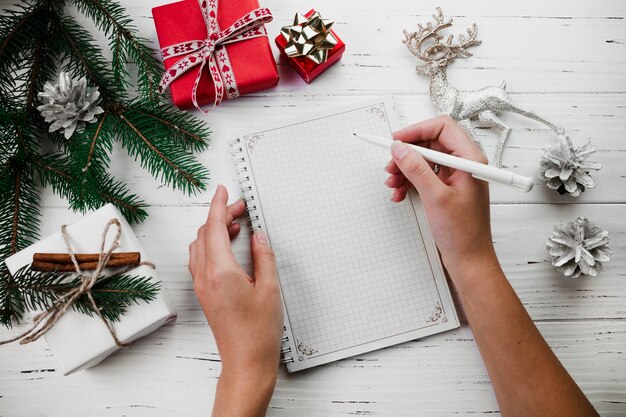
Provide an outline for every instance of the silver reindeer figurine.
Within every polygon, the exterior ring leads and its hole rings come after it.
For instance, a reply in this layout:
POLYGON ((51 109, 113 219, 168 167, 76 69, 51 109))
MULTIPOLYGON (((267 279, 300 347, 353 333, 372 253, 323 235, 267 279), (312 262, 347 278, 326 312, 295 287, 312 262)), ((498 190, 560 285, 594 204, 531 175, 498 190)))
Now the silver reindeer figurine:
POLYGON ((438 32, 452 25, 452 19, 445 21, 441 8, 437 7, 434 15, 434 23, 428 22, 425 27, 418 23, 418 31, 410 33, 404 30, 405 39, 403 42, 412 54, 426 63, 416 67, 417 73, 425 76, 430 77, 430 93, 432 101, 439 114, 446 114, 455 119, 458 123, 478 145, 482 147, 476 136, 471 122, 476 120, 481 127, 494 128, 499 132, 500 136, 493 161, 494 166, 501 166, 503 149, 511 131, 496 115, 496 111, 507 111, 517 113, 545 124, 559 136, 564 134, 564 130, 531 111, 525 110, 516 105, 505 90, 506 86, 504 81, 500 87, 490 86, 475 91, 460 91, 448 84, 446 73, 446 69, 450 62, 457 58, 467 58, 473 56, 466 48, 478 45, 482 42, 477 40, 477 27, 475 23, 467 30, 468 38, 461 34, 459 38, 459 43, 453 43, 453 35, 449 36, 446 41, 442 43, 443 36, 438 32), (430 46, 424 47, 425 43, 430 40, 430 46))

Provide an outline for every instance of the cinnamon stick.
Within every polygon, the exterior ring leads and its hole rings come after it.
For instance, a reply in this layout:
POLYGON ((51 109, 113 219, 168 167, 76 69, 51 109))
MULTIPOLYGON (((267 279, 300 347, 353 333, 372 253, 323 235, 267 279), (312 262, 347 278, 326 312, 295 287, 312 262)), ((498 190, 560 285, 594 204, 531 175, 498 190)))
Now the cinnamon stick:
MULTIPOLYGON (((33 262, 38 262, 56 264, 73 264, 70 255, 65 253, 35 253, 33 256, 33 262)), ((109 264, 110 265, 112 260, 123 260, 129 264, 139 264, 141 259, 139 252, 117 252, 111 254, 109 264)), ((100 254, 74 254, 78 263, 89 263, 93 262, 98 263, 100 254)))
MULTIPOLYGON (((75 272, 75 267, 69 254, 57 253, 34 253, 31 268, 36 271, 47 272, 75 272)), ((111 254, 106 267, 131 266, 140 264, 141 260, 141 256, 139 252, 121 252, 111 254)), ((76 259, 82 271, 83 270, 95 270, 98 265, 100 254, 75 254, 76 259)))
MULTIPOLYGON (((49 263, 45 262, 32 262, 31 267, 34 271, 46 272, 74 272, 75 268, 74 264, 49 263)), ((139 265, 139 262, 130 262, 124 259, 110 259, 106 266, 107 267, 113 267, 126 266, 139 265)), ((86 262, 78 264, 81 269, 87 271, 94 270, 97 268, 98 262, 86 262)))

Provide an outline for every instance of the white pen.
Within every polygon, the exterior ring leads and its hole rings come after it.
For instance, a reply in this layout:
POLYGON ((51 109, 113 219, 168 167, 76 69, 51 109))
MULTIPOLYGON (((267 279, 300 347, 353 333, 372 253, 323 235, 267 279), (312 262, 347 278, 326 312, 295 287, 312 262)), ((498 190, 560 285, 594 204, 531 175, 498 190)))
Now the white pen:
MULTIPOLYGON (((514 187, 524 192, 530 191, 534 185, 532 177, 516 174, 512 172, 492 166, 483 164, 437 151, 403 142, 406 145, 418 152, 427 160, 437 164, 464 171, 470 173, 475 178, 485 181, 497 183, 514 187)), ((376 135, 365 133, 353 133, 354 136, 368 143, 385 148, 390 149, 393 141, 376 135)))

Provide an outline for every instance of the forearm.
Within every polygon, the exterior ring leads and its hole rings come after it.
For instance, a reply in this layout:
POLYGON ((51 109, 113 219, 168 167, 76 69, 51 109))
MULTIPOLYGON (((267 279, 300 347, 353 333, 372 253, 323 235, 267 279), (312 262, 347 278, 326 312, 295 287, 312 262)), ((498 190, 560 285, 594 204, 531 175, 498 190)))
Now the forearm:
POLYGON ((229 374, 222 373, 217 385, 212 417, 261 417, 265 416, 274 388, 276 380, 276 374, 255 378, 240 377, 229 374))
POLYGON ((490 260, 459 271, 450 272, 457 286, 461 300, 471 328, 490 377, 503 416, 596 416, 597 414, 584 395, 560 363, 539 332, 503 273, 495 257, 490 260))

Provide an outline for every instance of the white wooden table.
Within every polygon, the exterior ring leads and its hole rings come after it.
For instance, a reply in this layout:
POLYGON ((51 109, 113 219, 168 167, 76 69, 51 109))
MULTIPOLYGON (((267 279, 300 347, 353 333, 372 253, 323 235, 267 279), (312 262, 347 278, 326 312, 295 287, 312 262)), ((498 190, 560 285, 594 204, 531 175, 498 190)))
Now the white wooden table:
MULTIPOLYGON (((472 59, 456 61, 449 70, 449 81, 458 88, 474 89, 506 80, 514 100, 564 127, 578 145, 590 138, 599 150, 594 158, 604 166, 595 176, 598 186, 576 199, 560 196, 539 184, 529 195, 492 186, 494 240, 505 272, 549 344, 603 416, 626 416, 626 72, 626 6, 622 0, 588 2, 531 0, 520 2, 495 2, 486 0, 426 2, 395 0, 380 2, 318 0, 298 5, 286 0, 265 0, 264 5, 271 8, 276 19, 267 28, 273 36, 293 18, 294 11, 306 12, 311 5, 336 21, 336 30, 348 45, 342 61, 308 86, 285 64, 279 60, 281 82, 277 88, 226 103, 204 118, 213 131, 211 148, 199 157, 213 172, 208 192, 188 198, 163 186, 117 148, 111 171, 148 200, 150 218, 134 228, 157 265, 179 315, 177 320, 111 357, 96 367, 66 378, 55 371, 55 361, 43 341, 24 346, 16 344, 0 348, 0 416, 200 416, 209 414, 220 367, 217 349, 193 291, 187 268, 187 248, 208 211, 208 202, 218 182, 226 183, 233 197, 239 195, 227 148, 229 130, 379 94, 392 94, 403 124, 434 116, 426 80, 414 74, 415 61, 402 44, 402 29, 427 21, 438 4, 455 22, 453 33, 462 33, 473 21, 479 25, 479 37, 483 42, 472 59), (544 243, 554 224, 570 220, 583 214, 611 232, 613 257, 599 277, 567 281, 552 269, 544 243)), ((460 329, 292 375, 281 370, 269 416, 386 415, 418 415, 423 416, 499 414, 493 391, 469 328, 465 323, 460 329)), ((529 175, 536 175, 541 148, 555 139, 543 126, 515 115, 504 115, 504 120, 515 128, 504 156, 504 165, 529 175)), ((81 216, 68 211, 66 203, 48 191, 44 192, 42 236, 81 216)), ((156 40, 150 9, 166 0, 122 1, 145 37, 156 40)), ((245 234, 233 244, 239 260, 249 264, 248 243, 245 234)), ((496 137, 494 132, 481 131, 481 138, 491 153, 496 137)))

